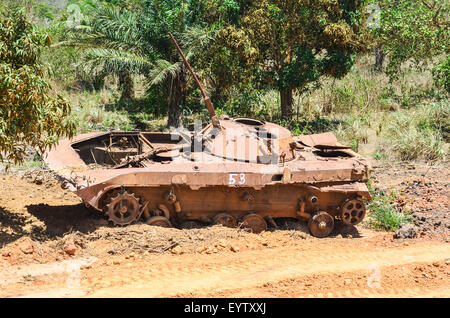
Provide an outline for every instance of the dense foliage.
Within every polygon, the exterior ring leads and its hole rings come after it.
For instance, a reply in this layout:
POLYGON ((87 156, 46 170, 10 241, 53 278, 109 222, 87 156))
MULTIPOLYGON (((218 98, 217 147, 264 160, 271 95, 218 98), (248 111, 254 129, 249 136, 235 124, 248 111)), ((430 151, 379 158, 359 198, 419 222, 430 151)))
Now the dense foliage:
POLYGON ((428 63, 433 63, 441 69, 440 78, 450 76, 449 74, 445 75, 445 65, 448 59, 450 38, 450 23, 449 19, 450 5, 449 1, 433 0, 423 0, 419 1, 401 0, 384 0, 380 1, 370 1, 380 6, 380 18, 379 25, 373 29, 374 43, 382 47, 389 57, 387 72, 392 78, 398 77, 401 73, 401 68, 404 63, 407 62, 416 67, 424 66, 428 63))
MULTIPOLYGON (((69 38, 61 44, 77 47, 84 52, 80 65, 90 71, 94 78, 103 78, 110 73, 118 75, 121 85, 122 99, 132 99, 134 95, 133 80, 132 76, 138 74, 144 75, 147 80, 148 95, 161 99, 167 104, 168 116, 168 126, 181 126, 181 110, 186 101, 186 83, 188 75, 183 64, 168 36, 168 32, 173 32, 181 38, 185 33, 188 27, 196 23, 195 11, 198 6, 197 0, 189 1, 151 1, 145 2, 129 1, 121 2, 117 6, 113 0, 108 3, 99 3, 90 10, 88 18, 81 25, 70 29, 69 38)), ((158 100, 152 100, 158 104, 158 100)))
POLYGON ((173 126, 187 125, 195 117, 205 119, 207 113, 197 88, 170 40, 168 32, 173 33, 211 98, 218 114, 257 117, 290 126, 297 133, 309 133, 333 129, 356 149, 368 139, 367 129, 372 128, 372 113, 397 110, 406 118, 384 114, 378 118, 377 135, 396 140, 388 145, 399 158, 412 159, 408 154, 430 160, 445 159, 448 125, 423 129, 422 120, 408 120, 410 116, 425 117, 425 110, 440 104, 447 115, 450 84, 448 41, 448 1, 430 0, 413 1, 405 0, 131 0, 3 0, 0 15, 9 17, 4 8, 20 5, 31 22, 17 38, 29 37, 29 46, 16 46, 19 40, 6 45, 2 37, 2 50, 17 50, 15 58, 22 58, 20 50, 29 50, 36 58, 18 66, 2 58, 1 89, 9 92, 2 95, 3 129, 3 155, 10 159, 19 158, 26 142, 41 148, 56 141, 57 137, 72 129, 73 125, 64 119, 69 113, 69 105, 59 97, 49 98, 48 83, 53 83, 57 92, 70 97, 76 111, 72 115, 79 131, 113 128, 162 129, 173 126), (18 80, 27 82, 34 103, 19 106, 17 100, 24 96, 11 94, 21 87, 18 80), (382 123, 389 115, 389 123, 412 123, 397 134, 382 123), (15 122, 6 111, 14 108, 27 116, 27 120, 15 122), (360 64, 375 52, 377 64, 374 70, 360 64), (414 152, 407 149, 410 144, 430 145, 427 151, 414 152), (51 34, 53 45, 49 48, 50 37, 42 36, 43 32, 51 34), (334 120, 336 116, 352 116, 347 120, 334 120), (45 63, 49 66, 51 76, 47 76, 45 63), (29 134, 35 128, 39 133, 29 134))
POLYGON ((8 11, 8 17, 0 18, 0 160, 19 162, 23 160, 26 150, 26 145, 38 148, 42 154, 46 147, 55 144, 60 136, 67 135, 71 136, 74 130, 73 124, 66 119, 70 112, 70 106, 61 96, 49 97, 50 85, 44 80, 47 69, 39 60, 41 49, 50 44, 51 38, 41 33, 28 22, 22 10, 8 11))
POLYGON ((241 6, 240 25, 228 25, 220 33, 220 44, 238 52, 247 63, 247 67, 253 70, 256 74, 254 79, 265 88, 274 88, 280 91, 282 118, 287 120, 291 119, 292 111, 292 96, 294 90, 305 91, 310 83, 317 82, 320 77, 324 75, 340 78, 349 71, 358 52, 364 50, 360 38, 361 8, 361 1, 350 1, 258 0, 241 6))

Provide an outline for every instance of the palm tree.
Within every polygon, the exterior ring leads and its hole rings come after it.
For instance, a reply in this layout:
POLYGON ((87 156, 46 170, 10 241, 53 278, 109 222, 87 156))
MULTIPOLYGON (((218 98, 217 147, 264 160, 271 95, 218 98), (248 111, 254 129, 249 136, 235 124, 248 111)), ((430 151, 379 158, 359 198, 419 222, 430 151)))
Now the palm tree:
POLYGON ((89 25, 80 26, 70 32, 68 40, 61 43, 61 45, 75 46, 84 52, 81 64, 93 73, 101 72, 105 74, 114 74, 118 76, 122 91, 121 98, 126 99, 133 98, 133 74, 143 74, 146 78, 148 87, 159 86, 164 92, 167 97, 168 115, 168 127, 179 127, 181 123, 181 110, 180 105, 185 97, 186 73, 170 42, 167 34, 173 26, 172 12, 165 15, 161 13, 159 5, 155 1, 155 6, 151 6, 144 13, 134 12, 108 4, 103 4, 93 10, 89 25))

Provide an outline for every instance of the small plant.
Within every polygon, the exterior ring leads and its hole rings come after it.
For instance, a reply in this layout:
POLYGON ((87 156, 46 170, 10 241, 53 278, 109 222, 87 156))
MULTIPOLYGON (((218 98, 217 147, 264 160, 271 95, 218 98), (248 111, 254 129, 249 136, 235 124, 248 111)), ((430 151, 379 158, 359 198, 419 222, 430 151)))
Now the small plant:
POLYGON ((373 154, 373 158, 377 160, 387 159, 386 153, 381 149, 379 149, 373 154))
POLYGON ((37 152, 35 152, 31 155, 26 157, 23 162, 19 165, 14 166, 16 169, 21 170, 36 169, 40 169, 44 167, 45 166, 44 162, 41 157, 37 152))
POLYGON ((336 135, 341 142, 349 145, 354 151, 358 152, 362 144, 368 143, 369 137, 368 133, 369 123, 370 120, 363 116, 354 116, 350 115, 345 117, 342 124, 337 127, 334 131, 336 135))
POLYGON ((433 67, 432 73, 433 75, 434 80, 437 86, 444 89, 447 93, 450 93, 450 58, 448 55, 447 58, 439 64, 433 67))
POLYGON ((394 191, 387 195, 377 188, 374 188, 370 180, 367 185, 372 196, 372 201, 366 206, 369 211, 369 226, 376 229, 380 229, 393 232, 398 229, 402 225, 411 221, 412 219, 411 215, 406 214, 401 211, 399 211, 393 202, 396 196, 394 191))

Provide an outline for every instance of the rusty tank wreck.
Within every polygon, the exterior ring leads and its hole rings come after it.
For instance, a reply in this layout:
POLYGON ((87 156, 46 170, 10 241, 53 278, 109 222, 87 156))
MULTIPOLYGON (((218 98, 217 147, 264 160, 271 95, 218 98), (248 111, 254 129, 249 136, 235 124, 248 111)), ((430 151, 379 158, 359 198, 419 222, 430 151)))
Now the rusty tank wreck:
POLYGON ((318 238, 328 236, 332 231, 336 220, 352 226, 359 224, 366 215, 365 203, 371 199, 366 183, 371 168, 367 160, 347 147, 340 144, 332 133, 294 136, 284 127, 258 119, 242 117, 235 118, 217 117, 211 102, 174 39, 170 34, 185 64, 200 88, 211 119, 210 123, 203 127, 199 125, 192 131, 161 132, 133 131, 113 131, 83 134, 70 139, 61 140, 56 147, 46 152, 44 159, 48 166, 62 179, 65 186, 76 193, 86 205, 104 214, 112 224, 125 226, 141 219, 148 224, 168 227, 179 224, 185 220, 197 220, 208 223, 217 223, 226 226, 247 228, 256 233, 266 230, 269 224, 276 226, 275 218, 294 218, 308 222, 310 233, 318 238))

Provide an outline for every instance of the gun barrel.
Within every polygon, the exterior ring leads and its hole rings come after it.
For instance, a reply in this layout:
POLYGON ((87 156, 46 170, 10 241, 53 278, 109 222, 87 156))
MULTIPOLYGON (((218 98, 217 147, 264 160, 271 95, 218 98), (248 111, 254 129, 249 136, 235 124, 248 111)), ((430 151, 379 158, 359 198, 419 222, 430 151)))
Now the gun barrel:
POLYGON ((195 81, 199 87, 201 91, 202 95, 212 121, 213 126, 216 127, 220 127, 220 125, 210 98, 207 95, 197 76, 191 67, 171 32, 169 32, 170 37, 176 48, 178 52, 182 58, 184 63, 192 75, 195 81))

